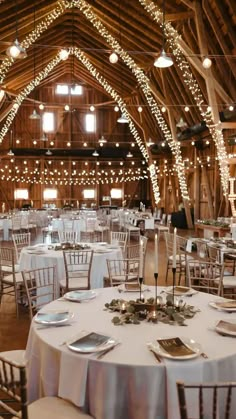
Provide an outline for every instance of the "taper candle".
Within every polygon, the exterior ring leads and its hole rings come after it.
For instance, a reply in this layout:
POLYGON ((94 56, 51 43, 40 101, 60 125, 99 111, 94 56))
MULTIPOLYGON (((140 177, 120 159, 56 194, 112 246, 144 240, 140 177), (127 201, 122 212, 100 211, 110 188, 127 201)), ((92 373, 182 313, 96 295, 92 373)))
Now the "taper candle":
POLYGON ((158 236, 159 235, 155 234, 155 246, 154 261, 154 273, 158 273, 158 236))
POLYGON ((176 236, 177 230, 178 229, 174 228, 174 233, 173 248, 173 258, 172 267, 175 268, 176 268, 176 236))
POLYGON ((139 278, 143 278, 143 241, 141 238, 140 245, 140 257, 139 272, 139 278))

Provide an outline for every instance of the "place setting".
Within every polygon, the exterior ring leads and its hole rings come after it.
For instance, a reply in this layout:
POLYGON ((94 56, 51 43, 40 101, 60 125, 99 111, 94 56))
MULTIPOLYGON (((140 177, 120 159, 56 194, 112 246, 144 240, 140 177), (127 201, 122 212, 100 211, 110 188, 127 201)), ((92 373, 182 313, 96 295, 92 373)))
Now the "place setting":
POLYGON ((44 311, 39 311, 35 316, 33 321, 37 324, 37 328, 40 329, 50 328, 57 327, 70 326, 71 322, 74 317, 74 313, 69 310, 45 310, 47 311, 42 310, 44 311))
POLYGON ((159 362, 164 358, 171 360, 184 361, 193 359, 203 355, 201 345, 194 340, 189 338, 175 336, 177 337, 164 337, 159 338, 152 342, 148 342, 147 345, 148 349, 153 353, 159 362))
POLYGON ((78 303, 91 300, 97 297, 98 294, 97 291, 91 290, 73 290, 75 291, 70 291, 66 293, 61 297, 57 300, 59 301, 63 301, 76 302, 78 303))
POLYGON ((78 334, 73 336, 60 344, 60 346, 66 345, 67 348, 72 351, 82 355, 86 355, 94 357, 97 359, 100 359, 106 354, 112 350, 122 342, 110 336, 95 332, 82 331, 78 334))

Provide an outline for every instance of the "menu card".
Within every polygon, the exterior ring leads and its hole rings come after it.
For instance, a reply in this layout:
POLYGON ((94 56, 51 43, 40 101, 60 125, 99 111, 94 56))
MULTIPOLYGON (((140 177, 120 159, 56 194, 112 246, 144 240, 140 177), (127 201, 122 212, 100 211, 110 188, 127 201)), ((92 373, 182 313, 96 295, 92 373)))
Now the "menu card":
POLYGON ((217 324, 216 328, 217 327, 223 329, 226 331, 235 332, 236 334, 236 323, 231 323, 226 321, 220 320, 217 324))
POLYGON ((236 308, 236 300, 234 301, 218 302, 215 303, 216 306, 222 308, 236 308))
POLYGON ((135 291, 137 290, 138 292, 139 288, 139 285, 136 283, 131 284, 133 283, 126 283, 125 285, 125 289, 127 290, 131 290, 135 291))
POLYGON ((157 341, 162 349, 163 349, 169 354, 174 357, 185 356, 191 355, 195 353, 192 349, 183 342, 178 336, 174 338, 161 339, 157 340, 157 341))
POLYGON ((71 343, 70 346, 71 346, 85 352, 93 351, 94 350, 99 346, 106 343, 110 338, 109 336, 103 335, 93 332, 92 332, 88 334, 71 343))

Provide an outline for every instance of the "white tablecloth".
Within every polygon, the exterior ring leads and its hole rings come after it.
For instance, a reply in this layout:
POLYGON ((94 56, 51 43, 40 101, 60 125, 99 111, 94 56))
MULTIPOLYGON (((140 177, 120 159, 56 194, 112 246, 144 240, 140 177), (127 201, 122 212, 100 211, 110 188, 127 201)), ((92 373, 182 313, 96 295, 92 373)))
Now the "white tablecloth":
MULTIPOLYGON (((47 306, 52 309, 69 309, 74 312, 75 316, 69 327, 40 329, 33 321, 30 330, 26 354, 29 361, 29 396, 31 401, 42 395, 59 395, 69 399, 79 406, 83 406, 97 419, 179 419, 176 385, 176 380, 183 380, 187 382, 199 381, 236 381, 236 363, 235 338, 222 336, 215 332, 214 326, 218 320, 236 320, 236 313, 232 314, 221 312, 209 307, 208 302, 218 297, 200 293, 184 299, 189 304, 199 307, 201 311, 192 319, 187 320, 187 327, 165 325, 161 323, 156 324, 143 322, 139 325, 132 325, 114 326, 111 321, 113 314, 103 310, 104 304, 115 298, 133 299, 138 297, 138 294, 123 293, 119 294, 116 288, 105 288, 98 291, 98 296, 93 300, 79 304, 62 301, 56 301, 47 306), (209 360, 201 357, 186 361, 179 361, 165 360, 161 363, 157 362, 153 355, 147 348, 146 343, 163 337, 174 336, 191 338, 200 343, 204 352, 208 354, 209 360), (63 342, 83 330, 104 333, 118 339, 122 343, 107 354, 100 360, 70 351, 63 342)), ((145 297, 150 297, 152 293, 147 291, 145 297)))
MULTIPOLYGON (((48 245, 40 245, 37 247, 36 245, 35 249, 41 249, 45 253, 37 254, 32 250, 23 249, 21 253, 19 263, 19 267, 20 271, 56 265, 56 275, 58 282, 65 278, 65 272, 63 255, 63 251, 61 250, 48 249, 48 245)), ((91 279, 90 277, 91 288, 101 288, 104 284, 103 277, 108 275, 106 259, 117 259, 122 258, 122 253, 120 248, 110 249, 109 252, 103 253, 96 253, 96 249, 104 249, 104 252, 106 251, 105 246, 101 246, 97 243, 90 243, 89 245, 94 248, 94 252, 91 270, 91 279)))
POLYGON ((12 223, 11 224, 11 219, 5 218, 1 218, 0 221, 0 228, 3 229, 3 240, 4 240, 8 241, 9 239, 9 228, 11 227, 12 223))
MULTIPOLYGON (((86 230, 86 220, 81 218, 82 219, 75 219, 74 222, 74 229, 78 234, 78 240, 80 240, 80 234, 81 230, 86 230)), ((52 226, 53 230, 63 230, 63 220, 61 219, 53 219, 52 222, 52 226)))

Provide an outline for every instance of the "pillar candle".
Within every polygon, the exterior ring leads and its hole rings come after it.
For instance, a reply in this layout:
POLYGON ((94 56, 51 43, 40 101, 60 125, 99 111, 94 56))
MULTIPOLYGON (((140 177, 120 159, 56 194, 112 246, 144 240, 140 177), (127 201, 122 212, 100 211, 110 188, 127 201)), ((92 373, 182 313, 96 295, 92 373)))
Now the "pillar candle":
POLYGON ((173 248, 173 258, 172 267, 175 268, 176 268, 176 236, 177 230, 178 229, 174 228, 174 233, 173 248))
POLYGON ((158 273, 158 236, 159 235, 155 234, 155 246, 154 261, 154 273, 158 273))
POLYGON ((140 244, 140 257, 139 272, 139 278, 143 278, 143 242, 141 239, 140 244))

